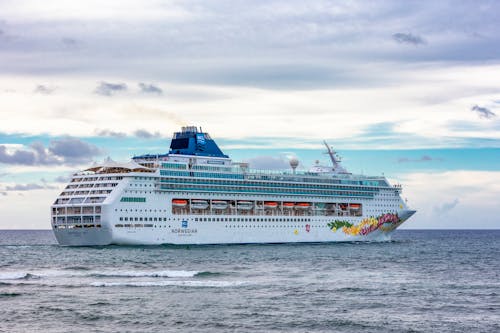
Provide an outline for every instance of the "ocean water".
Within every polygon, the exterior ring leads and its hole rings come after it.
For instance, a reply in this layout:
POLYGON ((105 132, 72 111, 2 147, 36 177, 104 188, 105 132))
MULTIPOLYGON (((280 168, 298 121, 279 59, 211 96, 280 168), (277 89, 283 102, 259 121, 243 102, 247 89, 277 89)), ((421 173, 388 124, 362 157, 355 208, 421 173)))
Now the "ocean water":
POLYGON ((364 243, 205 246, 106 247, 74 248, 57 246, 50 231, 0 231, 0 332, 245 332, 251 331, 266 332, 500 332, 500 230, 468 231, 418 231, 402 230, 396 232, 391 243, 364 243))

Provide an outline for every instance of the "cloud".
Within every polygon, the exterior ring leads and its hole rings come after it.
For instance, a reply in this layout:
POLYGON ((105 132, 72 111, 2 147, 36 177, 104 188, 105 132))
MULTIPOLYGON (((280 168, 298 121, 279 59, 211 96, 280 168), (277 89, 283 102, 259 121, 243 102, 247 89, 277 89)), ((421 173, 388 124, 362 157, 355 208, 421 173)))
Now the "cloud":
POLYGON ((118 132, 111 130, 106 129, 100 130, 96 129, 95 132, 96 135, 106 137, 122 138, 126 137, 126 133, 122 132, 118 132))
POLYGON ((141 83, 138 84, 140 88, 142 93, 148 93, 161 95, 163 92, 163 90, 157 86, 156 86, 152 84, 146 84, 141 82, 141 83))
POLYGON ((77 40, 73 39, 74 38, 65 37, 61 39, 61 41, 64 45, 69 46, 73 46, 77 45, 77 40))
POLYGON ((453 201, 449 202, 444 202, 443 204, 436 206, 434 206, 434 209, 435 213, 440 215, 445 214, 455 208, 459 203, 460 202, 458 198, 455 198, 453 201))
POLYGON ((34 183, 31 183, 27 184, 16 184, 13 186, 6 186, 5 189, 7 191, 26 191, 44 189, 54 189, 57 187, 51 186, 46 184, 42 185, 34 183))
POLYGON ((0 190, 0 195, 6 196, 9 194, 7 192, 1 191, 0 190))
POLYGON ((155 132, 153 133, 148 131, 144 129, 140 129, 135 131, 134 130, 134 135, 139 138, 146 139, 152 139, 161 137, 161 135, 159 132, 155 132))
POLYGON ((440 158, 434 158, 428 155, 424 155, 417 159, 413 159, 405 157, 402 157, 398 159, 398 163, 415 162, 423 162, 438 161, 442 161, 442 159, 440 158))
POLYGON ((426 41, 420 36, 409 33, 396 33, 392 35, 392 37, 396 42, 400 44, 404 44, 421 45, 426 44, 426 41))
POLYGON ((54 178, 54 182, 61 183, 68 183, 71 179, 71 175, 67 175, 69 176, 58 176, 54 178))
POLYGON ((49 147, 45 147, 43 143, 37 141, 33 142, 27 148, 17 148, 8 150, 7 145, 0 145, 0 163, 8 164, 34 166, 37 165, 52 165, 67 164, 71 165, 81 163, 88 162, 94 157, 102 154, 102 150, 95 146, 75 138, 64 138, 50 141, 49 147))
POLYGON ((97 94, 105 96, 111 96, 118 92, 123 92, 127 90, 127 85, 124 83, 112 83, 101 81, 99 85, 94 91, 97 94))
POLYGON ((487 119, 491 119, 495 117, 497 115, 486 107, 481 107, 477 105, 474 105, 471 109, 471 111, 476 112, 479 116, 480 118, 487 119))
POLYGON ((37 85, 35 89, 34 90, 35 93, 43 94, 45 95, 49 95, 53 93, 56 89, 55 87, 51 87, 43 85, 37 85))
POLYGON ((36 156, 35 152, 22 150, 17 150, 12 153, 7 153, 7 147, 3 145, 0 145, 0 163, 9 164, 34 165, 36 161, 36 156))
MULTIPOLYGON (((161 137, 161 134, 158 132, 151 132, 144 129, 138 129, 133 132, 133 136, 143 139, 153 139, 161 137)), ((123 138, 127 137, 128 135, 127 134, 123 132, 119 132, 107 129, 101 130, 97 130, 97 129, 94 131, 96 135, 104 137, 123 138)))
POLYGON ((47 149, 55 155, 59 156, 65 159, 74 160, 78 160, 82 159, 84 160, 89 159, 102 153, 102 151, 97 147, 93 145, 76 138, 68 138, 70 137, 51 141, 49 148, 47 149))
POLYGON ((260 156, 256 156, 245 161, 249 164, 250 168, 259 169, 276 169, 280 170, 287 169, 291 169, 288 159, 284 156, 273 156, 264 155, 260 156))

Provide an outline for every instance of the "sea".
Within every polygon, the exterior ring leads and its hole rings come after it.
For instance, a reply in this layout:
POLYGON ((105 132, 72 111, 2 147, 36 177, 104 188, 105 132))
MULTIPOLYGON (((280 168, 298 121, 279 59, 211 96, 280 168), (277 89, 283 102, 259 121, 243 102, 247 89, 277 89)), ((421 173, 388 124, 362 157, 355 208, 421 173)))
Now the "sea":
POLYGON ((391 242, 369 243, 286 244, 262 245, 64 247, 57 245, 51 231, 5 231, 0 231, 0 332, 13 332, 469 332, 500 332, 500 230, 397 230, 391 242))

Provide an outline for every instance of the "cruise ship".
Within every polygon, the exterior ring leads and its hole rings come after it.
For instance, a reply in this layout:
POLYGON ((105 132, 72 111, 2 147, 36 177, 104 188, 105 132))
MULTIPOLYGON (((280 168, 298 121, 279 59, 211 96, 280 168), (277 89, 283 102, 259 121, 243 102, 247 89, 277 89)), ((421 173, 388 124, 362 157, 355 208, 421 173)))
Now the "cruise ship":
POLYGON ((290 159, 290 169, 282 171, 252 169, 248 163, 234 162, 224 154, 209 134, 194 126, 186 126, 173 135, 168 153, 136 156, 126 163, 119 163, 109 160, 76 173, 51 207, 51 225, 59 245, 73 246, 188 244, 231 244, 366 241, 389 241, 393 231, 415 213, 401 197, 401 185, 391 185, 385 177, 350 174, 342 165, 337 154, 324 142, 332 165, 325 166, 318 163, 306 171, 297 170, 298 159, 290 159))

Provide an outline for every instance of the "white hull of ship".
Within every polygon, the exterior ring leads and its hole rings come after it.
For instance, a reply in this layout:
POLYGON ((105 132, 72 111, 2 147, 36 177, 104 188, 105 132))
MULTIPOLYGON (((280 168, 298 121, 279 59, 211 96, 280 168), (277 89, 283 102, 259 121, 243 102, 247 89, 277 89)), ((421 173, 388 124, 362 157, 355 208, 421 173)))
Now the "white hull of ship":
MULTIPOLYGON (((292 220, 280 222, 263 221, 259 222, 210 222, 194 221, 195 218, 190 216, 173 221, 154 227, 117 228, 103 224, 101 228, 88 228, 54 229, 54 233, 60 245, 73 246, 129 245, 159 245, 163 244, 186 245, 221 244, 291 243, 347 242, 356 241, 383 242, 391 240, 391 235, 394 229, 388 231, 376 230, 366 235, 358 235, 354 236, 346 234, 340 229, 335 231, 331 230, 326 224, 332 220, 324 218, 314 221, 300 222, 292 220)), ((412 215, 413 211, 401 212, 402 222, 412 215)), ((364 217, 348 218, 354 223, 360 222, 364 217)))

